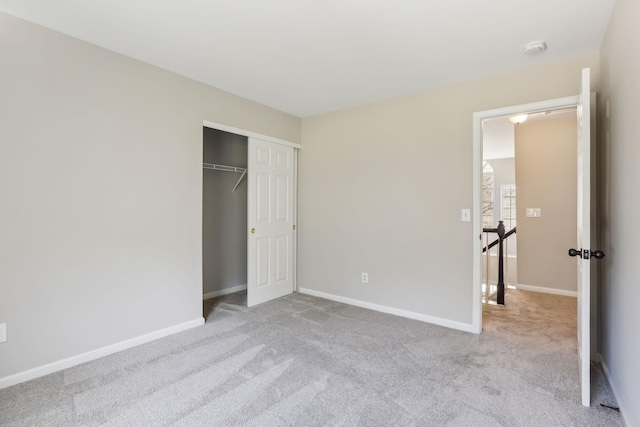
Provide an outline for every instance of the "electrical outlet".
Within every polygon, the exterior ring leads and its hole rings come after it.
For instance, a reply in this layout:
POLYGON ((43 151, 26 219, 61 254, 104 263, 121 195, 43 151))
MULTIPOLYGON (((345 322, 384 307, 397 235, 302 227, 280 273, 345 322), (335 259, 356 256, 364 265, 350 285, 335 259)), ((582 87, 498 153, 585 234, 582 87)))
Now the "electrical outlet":
POLYGON ((368 273, 364 272, 362 272, 362 283, 368 283, 368 273))
POLYGON ((7 340, 7 327, 6 323, 2 323, 4 324, 0 324, 0 343, 8 341, 7 340))

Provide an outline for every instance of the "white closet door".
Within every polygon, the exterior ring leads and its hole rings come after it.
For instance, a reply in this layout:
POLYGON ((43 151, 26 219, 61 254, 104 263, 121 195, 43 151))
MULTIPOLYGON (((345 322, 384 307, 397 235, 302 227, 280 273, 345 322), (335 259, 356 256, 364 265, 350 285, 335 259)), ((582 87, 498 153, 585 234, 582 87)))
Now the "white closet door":
POLYGON ((290 294, 294 291, 293 267, 294 253, 294 149, 286 146, 249 137, 248 226, 248 265, 247 302, 249 307, 290 294))

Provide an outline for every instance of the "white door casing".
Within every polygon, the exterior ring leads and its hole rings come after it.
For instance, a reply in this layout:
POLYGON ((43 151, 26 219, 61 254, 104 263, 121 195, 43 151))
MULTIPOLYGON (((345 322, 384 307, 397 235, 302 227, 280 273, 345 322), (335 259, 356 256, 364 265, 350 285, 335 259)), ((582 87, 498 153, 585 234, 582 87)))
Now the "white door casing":
POLYGON ((249 307, 293 293, 294 283, 294 148, 249 136, 248 209, 248 252, 247 303, 249 307))
POLYGON ((582 249, 583 257, 577 257, 578 267, 578 340, 579 372, 581 388, 581 401, 584 406, 590 406, 590 373, 591 345, 590 341, 591 305, 590 299, 591 293, 591 263, 590 259, 591 239, 591 139, 590 69, 582 69, 582 77, 577 110, 578 151, 577 180, 577 250, 582 249))
POLYGON ((482 146, 482 124, 484 120, 513 116, 525 113, 541 112, 558 109, 576 107, 579 100, 578 95, 548 100, 476 112, 473 113, 473 180, 472 223, 473 260, 473 280, 472 329, 474 333, 482 333, 482 250, 483 246, 482 237, 482 164, 483 159, 482 146))

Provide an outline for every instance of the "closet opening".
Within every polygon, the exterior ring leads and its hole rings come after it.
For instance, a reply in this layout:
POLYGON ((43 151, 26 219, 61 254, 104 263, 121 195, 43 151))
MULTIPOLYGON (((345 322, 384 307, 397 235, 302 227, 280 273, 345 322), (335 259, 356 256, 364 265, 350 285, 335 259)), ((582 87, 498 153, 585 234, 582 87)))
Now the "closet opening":
POLYGON ((203 314, 205 318, 222 303, 247 307, 247 258, 248 184, 248 137, 203 126, 203 201, 202 226, 203 314))

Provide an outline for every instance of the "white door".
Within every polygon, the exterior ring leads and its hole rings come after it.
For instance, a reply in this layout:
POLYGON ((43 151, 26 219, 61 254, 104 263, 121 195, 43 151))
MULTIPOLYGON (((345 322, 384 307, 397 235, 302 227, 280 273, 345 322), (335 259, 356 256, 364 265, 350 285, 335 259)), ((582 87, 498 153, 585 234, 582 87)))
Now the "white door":
POLYGON ((293 293, 294 284, 293 272, 294 246, 293 242, 294 230, 294 148, 249 137, 248 208, 248 256, 247 303, 249 307, 293 293))
POLYGON ((582 69, 582 78, 577 109, 578 129, 578 171, 577 192, 578 196, 577 205, 577 251, 582 251, 577 255, 578 265, 578 340, 579 369, 581 388, 581 398, 583 406, 590 406, 590 311, 591 268, 590 264, 591 246, 591 117, 590 94, 590 69, 582 69))

